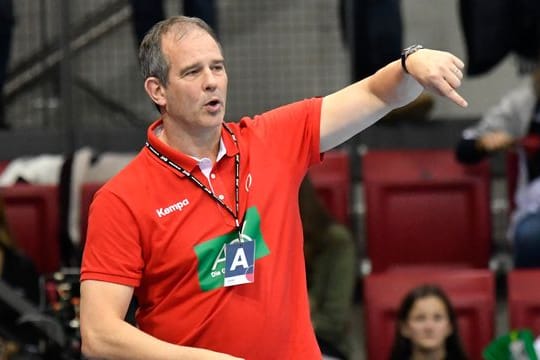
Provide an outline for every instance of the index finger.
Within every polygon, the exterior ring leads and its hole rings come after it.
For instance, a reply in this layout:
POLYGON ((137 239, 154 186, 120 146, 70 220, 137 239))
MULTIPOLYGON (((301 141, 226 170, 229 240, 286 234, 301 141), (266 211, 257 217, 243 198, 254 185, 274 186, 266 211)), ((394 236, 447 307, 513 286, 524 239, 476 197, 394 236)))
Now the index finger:
POLYGON ((432 84, 432 89, 436 91, 441 95, 446 97, 458 105, 462 107, 467 107, 468 105, 467 101, 443 78, 440 79, 440 80, 432 84))
POLYGON ((454 89, 452 88, 446 93, 446 97, 447 97, 452 101, 458 105, 465 108, 466 107, 468 106, 468 102, 454 89))

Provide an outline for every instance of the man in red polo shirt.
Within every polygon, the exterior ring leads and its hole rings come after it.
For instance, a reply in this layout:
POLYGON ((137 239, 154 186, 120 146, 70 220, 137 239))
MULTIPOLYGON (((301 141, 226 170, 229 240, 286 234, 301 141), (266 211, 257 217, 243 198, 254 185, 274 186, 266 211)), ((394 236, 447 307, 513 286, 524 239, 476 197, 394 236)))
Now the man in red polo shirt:
POLYGON ((147 93, 160 110, 161 117, 148 128, 146 145, 132 162, 97 193, 90 210, 89 226, 81 273, 81 325, 84 353, 90 357, 113 359, 316 359, 321 357, 310 321, 304 269, 302 232, 298 206, 298 188, 309 166, 321 162, 321 154, 366 128, 389 111, 413 100, 426 87, 446 96, 461 106, 467 103, 455 90, 461 83, 463 63, 452 54, 415 47, 405 50, 402 60, 393 62, 372 76, 325 97, 303 100, 236 123, 224 123, 227 86, 227 75, 221 48, 211 29, 197 18, 174 17, 157 24, 143 39, 139 55, 147 93), (138 299, 137 328, 123 321, 133 293, 138 299))

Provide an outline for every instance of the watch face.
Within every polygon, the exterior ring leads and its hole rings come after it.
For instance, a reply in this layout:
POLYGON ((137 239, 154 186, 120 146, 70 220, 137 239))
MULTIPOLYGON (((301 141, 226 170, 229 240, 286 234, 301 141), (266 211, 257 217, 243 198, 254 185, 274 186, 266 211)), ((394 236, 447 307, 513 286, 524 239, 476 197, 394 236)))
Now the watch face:
POLYGON ((423 48, 421 45, 415 44, 404 49, 402 52, 403 55, 407 55, 407 56, 413 53, 418 50, 423 48))

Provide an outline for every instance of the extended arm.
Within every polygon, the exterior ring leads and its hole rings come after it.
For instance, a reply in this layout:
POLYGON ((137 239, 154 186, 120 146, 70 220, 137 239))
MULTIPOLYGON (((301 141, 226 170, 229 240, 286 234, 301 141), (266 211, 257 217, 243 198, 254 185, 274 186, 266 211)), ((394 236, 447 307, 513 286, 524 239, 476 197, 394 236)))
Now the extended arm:
POLYGON ((127 286, 99 281, 86 280, 81 283, 81 322, 82 350, 87 357, 96 359, 128 359, 132 360, 141 359, 187 359, 231 360, 240 358, 203 349, 175 345, 160 340, 145 333, 128 323, 124 320, 133 292, 133 288, 127 286))
POLYGON ((340 144, 371 125, 393 109, 406 105, 417 97, 424 88, 448 98, 460 106, 467 107, 467 102, 455 91, 461 84, 463 63, 459 58, 447 52, 426 49, 422 49, 411 55, 407 60, 408 74, 403 71, 399 60, 394 61, 381 69, 371 76, 329 95, 324 98, 321 113, 321 152, 326 151, 340 144))

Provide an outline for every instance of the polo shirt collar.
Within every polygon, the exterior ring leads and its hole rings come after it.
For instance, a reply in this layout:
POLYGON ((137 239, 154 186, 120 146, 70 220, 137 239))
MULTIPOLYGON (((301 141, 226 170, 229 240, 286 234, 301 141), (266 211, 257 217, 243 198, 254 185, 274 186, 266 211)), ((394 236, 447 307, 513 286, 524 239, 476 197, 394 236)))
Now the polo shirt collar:
MULTIPOLYGON (((162 141, 157 137, 156 132, 163 124, 162 119, 158 119, 148 127, 147 134, 147 142, 162 155, 166 156, 170 160, 191 173, 198 165, 198 161, 195 159, 171 147, 162 141)), ((235 156, 239 151, 228 131, 223 126, 221 133, 220 146, 217 161, 221 160, 224 156, 231 157, 235 156)))
MULTIPOLYGON (((224 144, 226 152, 226 156, 230 157, 234 157, 239 151, 238 144, 236 144, 233 140, 231 135, 225 128, 225 126, 232 131, 231 127, 226 124, 222 127, 221 135, 222 133, 221 138, 224 144)), ((236 133, 235 135, 238 140, 238 136, 236 133)))

